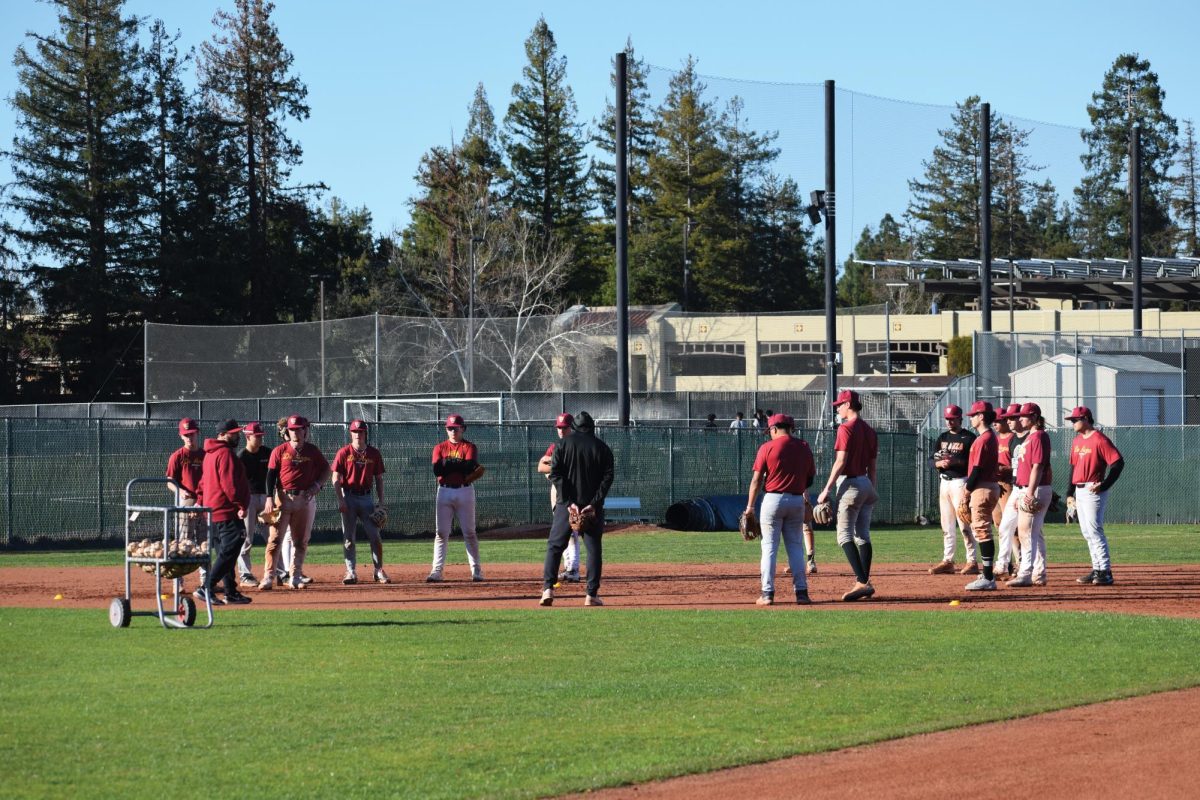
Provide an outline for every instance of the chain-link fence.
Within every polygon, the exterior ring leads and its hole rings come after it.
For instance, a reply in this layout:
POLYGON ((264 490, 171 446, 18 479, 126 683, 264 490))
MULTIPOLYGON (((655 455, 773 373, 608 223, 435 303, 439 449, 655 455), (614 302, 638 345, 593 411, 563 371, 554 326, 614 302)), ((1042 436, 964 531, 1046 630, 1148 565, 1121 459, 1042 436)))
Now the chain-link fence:
MULTIPOLYGON (((148 421, 21 419, 3 419, 3 453, 0 468, 0 549, 80 543, 111 543, 123 537, 123 491, 130 478, 163 475, 168 455, 181 444, 173 422, 148 421)), ((671 428, 625 428, 600 426, 597 433, 613 447, 617 467, 612 496, 639 496, 642 515, 654 523, 662 520, 669 504, 696 496, 745 493, 755 453, 766 438, 755 430, 702 430, 671 428)), ((467 436, 477 445, 488 474, 478 484, 478 523, 482 529, 548 521, 548 484, 536 470, 536 462, 556 437, 551 426, 509 425, 470 425, 467 436)), ((372 427, 372 443, 381 450, 387 467, 386 494, 392 521, 400 521, 391 535, 419 535, 432 531, 434 486, 429 453, 445 433, 440 425, 382 424, 372 427)), ((880 433, 880 498, 875 517, 879 522, 910 522, 918 500, 916 478, 917 438, 914 434, 880 433)), ((347 438, 344 425, 314 424, 311 438, 330 459, 347 438)), ((832 461, 833 430, 800 431, 813 446, 822 477, 832 461)), ((336 531, 340 523, 331 490, 320 495, 316 530, 324 532, 336 531)), ((200 430, 211 431, 215 423, 204 421, 200 430)), ((164 489, 163 505, 171 500, 164 489)))
POLYGON ((999 402, 1037 402, 1051 426, 1059 426, 1069 409, 1083 405, 1092 409, 1101 425, 1183 425, 1200 423, 1200 331, 1156 331, 1152 335, 1136 336, 1126 332, 975 333, 973 354, 977 398, 999 402))

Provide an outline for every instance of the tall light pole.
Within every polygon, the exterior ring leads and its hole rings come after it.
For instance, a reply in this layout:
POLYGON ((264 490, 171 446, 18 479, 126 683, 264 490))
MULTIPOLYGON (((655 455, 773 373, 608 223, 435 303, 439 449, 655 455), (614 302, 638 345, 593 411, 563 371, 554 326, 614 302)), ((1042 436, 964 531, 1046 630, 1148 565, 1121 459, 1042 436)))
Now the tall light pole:
POLYGON ((321 378, 321 397, 326 397, 325 360, 325 282, 322 278, 320 281, 320 338, 321 368, 320 372, 321 378))
POLYGON ((475 289, 476 279, 476 244, 482 242, 483 238, 473 236, 470 240, 470 266, 468 311, 467 372, 467 389, 469 393, 474 393, 474 337, 475 333, 474 318, 475 289))

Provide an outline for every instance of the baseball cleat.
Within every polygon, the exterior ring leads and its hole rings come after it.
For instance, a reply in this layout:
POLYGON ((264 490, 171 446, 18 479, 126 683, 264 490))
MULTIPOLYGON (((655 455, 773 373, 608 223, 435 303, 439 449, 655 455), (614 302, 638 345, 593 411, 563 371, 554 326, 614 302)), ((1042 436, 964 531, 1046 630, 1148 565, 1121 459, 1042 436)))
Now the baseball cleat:
POLYGON ((300 583, 307 586, 313 582, 313 579, 305 574, 301 573, 300 578, 300 583))
POLYGON ((276 586, 282 587, 286 585, 290 580, 290 574, 285 572, 275 575, 276 586))
POLYGON ((765 606, 774 605, 774 598, 773 593, 765 592, 756 600, 756 605, 765 606))
POLYGON ((226 602, 202 586, 197 589, 193 592, 193 598, 199 602, 205 602, 206 600, 212 605, 222 605, 226 602))
POLYGON ((929 569, 929 574, 950 574, 955 572, 955 566, 953 561, 947 560, 943 560, 929 569))
POLYGON ((818 568, 816 563, 814 559, 808 559, 806 567, 806 573, 809 575, 814 575, 818 573, 818 568))
POLYGON ((1018 576, 1006 582, 1006 587, 1031 587, 1033 584, 1029 577, 1022 577, 1018 576))
POLYGON ((306 589, 306 584, 300 579, 293 578, 285 583, 283 587, 294 590, 306 589))
POLYGON ((1033 586, 1043 586, 1043 587, 1047 585, 1047 579, 1044 575, 1043 577, 1034 578, 1032 582, 1033 586))
POLYGON ((240 576, 239 586, 243 588, 254 588, 258 586, 258 581, 251 573, 245 573, 240 576))
POLYGON ((576 583, 580 583, 580 573, 577 571, 572 571, 564 570, 559 574, 558 578, 560 582, 576 583))
POLYGON ((353 585, 357 584, 358 580, 356 574, 352 571, 348 571, 345 575, 342 580, 343 585, 353 585))
POLYGON ((1093 569, 1086 575, 1076 579, 1076 583, 1087 585, 1093 584, 1099 573, 1097 569, 1093 569))
POLYGON ((1111 570, 1098 570, 1096 576, 1093 581, 1093 585, 1102 586, 1111 586, 1114 582, 1111 570))
POLYGON ((374 579, 376 583, 383 584, 390 584, 391 582, 389 578, 386 574, 383 569, 377 569, 374 574, 374 579))
POLYGON ((477 571, 473 573, 471 578, 472 582, 482 582, 484 579, 483 575, 481 571, 477 571))
POLYGON ((545 589, 542 594, 539 604, 542 606, 551 606, 553 602, 553 589, 545 589))
POLYGON ((604 603, 598 596, 586 595, 584 605, 587 606, 603 606, 604 603))
POLYGON ((811 605, 812 601, 809 596, 807 589, 798 589, 795 591, 796 603, 799 605, 811 605))
POLYGON ((424 582, 431 583, 438 583, 443 582, 443 575, 439 572, 430 573, 426 578, 424 582))
POLYGON ((239 592, 234 594, 227 594, 225 600, 225 604, 236 605, 252 604, 252 599, 249 597, 239 592))
POLYGON ((995 580, 988 579, 981 575, 979 578, 965 585, 964 589, 968 591, 991 591, 996 589, 997 585, 995 580))
POLYGON ((848 602, 870 597, 876 592, 870 583, 860 583, 856 582, 854 587, 848 592, 843 595, 842 600, 848 602))
POLYGON ((959 574, 966 575, 975 575, 980 573, 980 567, 976 561, 968 561, 964 567, 959 572, 959 574))
POLYGON ((269 591, 273 589, 274 585, 274 578, 268 577, 261 582, 256 586, 259 591, 269 591))

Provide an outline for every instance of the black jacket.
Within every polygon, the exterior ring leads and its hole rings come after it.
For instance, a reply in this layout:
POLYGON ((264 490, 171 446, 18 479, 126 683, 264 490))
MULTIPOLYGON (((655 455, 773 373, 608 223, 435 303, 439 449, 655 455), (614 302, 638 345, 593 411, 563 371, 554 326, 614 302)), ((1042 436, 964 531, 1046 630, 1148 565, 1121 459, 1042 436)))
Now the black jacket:
POLYGON ((589 505, 601 509, 614 480, 614 459, 611 449, 589 429, 578 429, 558 442, 552 455, 549 477, 556 489, 558 501, 566 506, 574 503, 580 507, 589 505))

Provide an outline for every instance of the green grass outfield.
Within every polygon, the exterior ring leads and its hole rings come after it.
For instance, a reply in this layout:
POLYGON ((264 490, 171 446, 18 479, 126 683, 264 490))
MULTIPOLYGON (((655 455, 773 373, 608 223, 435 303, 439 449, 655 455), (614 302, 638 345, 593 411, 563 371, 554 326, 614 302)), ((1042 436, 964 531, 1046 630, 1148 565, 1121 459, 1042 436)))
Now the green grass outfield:
POLYGON ((980 612, 962 615, 864 611, 853 614, 771 614, 683 611, 290 612, 249 610, 225 614, 212 631, 167 631, 139 617, 129 629, 114 630, 96 610, 0 609, 0 797, 153 798, 168 796, 250 796, 372 798, 536 797, 727 767, 1200 683, 1200 621, 1084 613, 980 612), (1001 651, 988 647, 1000 630, 1017 633, 1001 651))
MULTIPOLYGON (((758 562, 759 545, 744 543, 735 532, 689 533, 663 530, 654 532, 614 534, 605 538, 605 562, 612 563, 726 563, 743 561, 758 562)), ((1200 562, 1200 525, 1107 525, 1106 529, 1115 566, 1126 564, 1175 564, 1200 562)), ((882 527, 872 532, 876 563, 934 563, 941 558, 941 531, 935 527, 882 527)), ((87 566, 120 564, 120 548, 105 550, 67 550, 0 553, 0 566, 87 566)), ((542 563, 546 546, 543 539, 490 540, 485 533, 480 548, 485 562, 542 563)), ((1077 525, 1054 524, 1045 526, 1048 556, 1053 563, 1089 563, 1087 549, 1077 525)), ((433 539, 385 539, 385 556, 388 563, 416 564, 430 561, 433 539)), ((309 550, 309 563, 331 564, 342 563, 341 543, 318 543, 309 550)), ((818 560, 840 560, 841 556, 832 532, 817 531, 818 560)), ((460 537, 455 536, 450 550, 451 559, 464 560, 460 537)), ((257 563, 262 557, 261 544, 256 543, 254 555, 257 563)), ((962 543, 957 546, 962 559, 962 543)))

